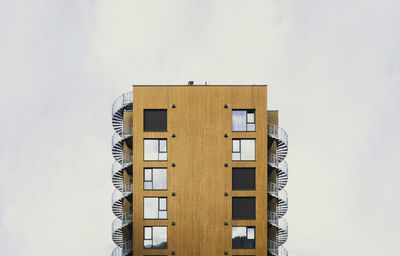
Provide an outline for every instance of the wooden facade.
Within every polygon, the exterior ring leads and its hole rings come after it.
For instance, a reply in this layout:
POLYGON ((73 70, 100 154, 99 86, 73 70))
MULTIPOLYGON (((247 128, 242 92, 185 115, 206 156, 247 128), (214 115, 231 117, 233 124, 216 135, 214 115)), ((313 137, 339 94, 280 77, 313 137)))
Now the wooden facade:
MULTIPOLYGON (((132 174, 133 186, 132 204, 133 214, 132 232, 133 242, 133 255, 143 256, 148 255, 168 255, 197 256, 238 255, 267 255, 268 225, 267 215, 268 205, 268 195, 267 191, 268 173, 267 161, 268 151, 268 136, 267 86, 133 86, 133 107, 131 119, 133 128, 132 152, 133 156, 133 170, 132 174), (168 171, 168 189, 164 191, 149 191, 143 189, 143 171, 144 167, 166 167, 168 171), (252 191, 232 191, 232 167, 256 167, 256 189, 252 191), (168 249, 143 249, 143 232, 144 226, 168 226, 168 249), (143 220, 143 199, 147 196, 167 197, 167 210, 168 218, 164 220, 143 220), (232 249, 232 226, 256 226, 256 249, 232 249), (232 197, 256 197, 256 218, 252 220, 232 220, 232 201, 232 197), (143 141, 147 138, 167 139, 168 161, 143 161, 143 141), (232 142, 233 138, 254 138, 256 142, 256 161, 232 161, 232 142), (143 132, 144 109, 167 109, 167 132, 143 132), (232 109, 255 109, 256 132, 232 132, 232 109)), ((274 116, 277 123, 277 115, 269 114, 274 116)))

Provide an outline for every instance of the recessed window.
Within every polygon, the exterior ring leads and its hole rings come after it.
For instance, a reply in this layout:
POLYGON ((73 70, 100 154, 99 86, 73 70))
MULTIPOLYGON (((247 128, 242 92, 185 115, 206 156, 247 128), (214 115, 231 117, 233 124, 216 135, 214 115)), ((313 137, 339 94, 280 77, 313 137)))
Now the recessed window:
POLYGON ((144 248, 147 249, 166 249, 167 247, 167 227, 161 226, 145 226, 144 229, 144 248))
POLYGON ((255 206, 256 200, 255 202, 255 197, 233 197, 232 200, 232 219, 239 219, 243 220, 248 219, 256 219, 255 212, 256 207, 255 206))
POLYGON ((147 161, 166 161, 167 159, 167 140, 165 139, 144 139, 144 160, 147 161))
POLYGON ((162 132, 167 131, 167 110, 165 109, 145 109, 144 112, 144 131, 147 132, 162 132))
POLYGON ((167 198, 163 197, 145 197, 144 200, 144 219, 167 219, 167 198))
POLYGON ((232 142, 232 160, 235 161, 254 161, 255 159, 255 139, 233 139, 232 142))
POLYGON ((232 190, 255 190, 255 168, 232 168, 232 190))
POLYGON ((167 190, 167 168, 144 168, 144 190, 167 190))
POLYGON ((254 249, 255 247, 255 227, 252 227, 241 226, 237 227, 232 227, 232 248, 235 249, 254 249))
POLYGON ((255 131, 255 111, 254 109, 252 110, 232 110, 232 131, 255 131))

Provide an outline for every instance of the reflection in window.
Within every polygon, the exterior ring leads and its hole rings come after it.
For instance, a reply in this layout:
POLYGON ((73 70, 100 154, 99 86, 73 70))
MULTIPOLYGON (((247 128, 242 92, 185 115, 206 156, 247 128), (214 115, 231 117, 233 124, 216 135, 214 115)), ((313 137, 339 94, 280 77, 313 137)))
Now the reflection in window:
POLYGON ((255 248, 255 227, 249 227, 243 226, 245 227, 232 227, 232 248, 235 249, 251 249, 255 248))
POLYGON ((167 140, 165 139, 144 139, 144 160, 147 161, 166 161, 167 159, 167 140))
POLYGON ((232 110, 232 131, 255 131, 255 110, 232 110))
POLYGON ((167 168, 145 168, 144 171, 144 190, 166 190, 167 188, 167 168))
POLYGON ((144 248, 147 249, 166 249, 167 247, 167 227, 159 226, 145 226, 144 229, 144 248))
POLYGON ((145 197, 144 200, 144 219, 167 219, 167 198, 163 197, 145 197))
POLYGON ((255 139, 233 139, 232 142, 232 160, 237 161, 250 161, 255 160, 255 139))

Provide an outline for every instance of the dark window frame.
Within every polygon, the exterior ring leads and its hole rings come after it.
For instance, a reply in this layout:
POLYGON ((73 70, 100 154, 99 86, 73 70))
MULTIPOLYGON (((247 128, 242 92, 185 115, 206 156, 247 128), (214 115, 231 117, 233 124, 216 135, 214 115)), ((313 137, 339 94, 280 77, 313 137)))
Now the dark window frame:
POLYGON ((168 168, 166 167, 143 167, 143 190, 146 191, 164 191, 168 190, 168 168), (166 189, 153 189, 154 185, 153 186, 154 180, 153 173, 154 169, 165 169, 166 171, 167 176, 166 179, 166 189), (151 171, 151 179, 150 181, 146 180, 146 169, 150 169, 151 171), (146 183, 144 182, 151 182, 152 188, 150 189, 146 189, 144 184, 146 183))
POLYGON ((235 247, 233 245, 234 245, 233 240, 235 238, 232 238, 232 244, 232 249, 256 249, 256 226, 232 226, 232 232, 234 227, 245 227, 246 229, 246 239, 249 240, 254 240, 254 247, 245 247, 241 248, 235 247), (248 235, 249 231, 248 230, 250 229, 254 229, 254 239, 248 239, 248 235))
POLYGON ((143 141, 143 161, 146 162, 156 161, 157 162, 164 162, 168 161, 168 139, 166 138, 144 138, 143 141), (157 151, 158 160, 145 160, 145 141, 148 140, 157 140, 158 142, 157 148, 158 152, 157 151), (165 151, 161 151, 160 147, 160 141, 161 141, 164 140, 166 141, 166 149, 165 151), (162 153, 166 153, 166 157, 167 156, 165 160, 160 160, 160 154, 162 153))
POLYGON ((148 196, 144 196, 146 197, 143 197, 143 220, 168 220, 168 198, 166 197, 148 196), (144 217, 145 199, 148 198, 156 198, 158 199, 158 203, 157 210, 158 218, 146 218, 144 217), (166 206, 165 210, 161 210, 160 207, 161 202, 160 204, 161 199, 165 199, 166 201, 165 206, 166 204, 166 206), (160 218, 160 212, 166 212, 166 218, 160 218))
POLYGON ((255 191, 256 189, 256 168, 254 167, 232 167, 232 191, 255 191), (235 177, 234 172, 238 170, 247 170, 244 172, 252 172, 253 177, 252 178, 253 187, 252 188, 240 189, 235 188, 235 177))
POLYGON ((246 130, 234 131, 233 129, 233 125, 231 128, 232 132, 256 132, 256 109, 232 109, 232 112, 231 117, 233 116, 233 112, 236 111, 246 111, 246 130), (254 120, 253 122, 249 122, 248 119, 248 115, 249 113, 253 113, 254 115, 254 120), (248 129, 248 125, 250 124, 254 124, 254 131, 249 131, 248 129))
POLYGON ((242 161, 247 162, 245 161, 251 162, 255 162, 256 160, 256 138, 233 138, 232 140, 232 145, 231 150, 232 148, 232 153, 239 153, 240 155, 240 159, 238 160, 233 160, 233 156, 232 158, 232 161, 237 162, 242 161), (254 140, 254 160, 242 160, 242 151, 241 146, 242 148, 241 141, 243 140, 254 140), (233 144, 234 144, 233 141, 234 141, 237 140, 239 141, 239 151, 234 151, 233 144))
MULTIPOLYGON (((234 196, 236 197, 232 197, 232 220, 256 220, 256 197, 254 196, 234 196), (251 202, 249 203, 253 203, 253 209, 249 209, 251 210, 250 213, 251 213, 255 216, 249 217, 235 217, 233 216, 238 214, 234 214, 234 209, 235 211, 234 205, 240 201, 241 198, 242 202, 245 201, 242 199, 251 199, 251 202), (234 204, 235 199, 237 199, 237 200, 234 204)), ((247 207, 246 209, 248 209, 247 207)))
POLYGON ((143 226, 143 249, 168 249, 168 226, 143 226), (153 247, 153 242, 154 237, 153 233, 154 231, 154 227, 165 227, 167 231, 167 236, 166 247, 161 248, 155 247, 153 247), (150 239, 146 239, 145 234, 145 229, 147 228, 151 228, 151 237, 150 239), (152 246, 152 247, 148 248, 144 246, 144 242, 147 240, 151 240, 152 246))
POLYGON ((168 132, 168 109, 167 109, 161 108, 163 109, 143 109, 143 132, 168 132), (166 114, 165 119, 166 123, 165 126, 165 130, 149 129, 146 130, 145 123, 146 125, 146 111, 164 111, 166 114))

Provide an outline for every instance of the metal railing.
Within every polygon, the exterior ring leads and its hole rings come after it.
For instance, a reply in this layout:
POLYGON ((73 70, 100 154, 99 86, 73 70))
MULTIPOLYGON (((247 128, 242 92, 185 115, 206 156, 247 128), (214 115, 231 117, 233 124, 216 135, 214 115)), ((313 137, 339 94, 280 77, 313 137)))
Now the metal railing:
POLYGON ((114 148, 114 147, 118 142, 122 141, 122 139, 119 135, 118 133, 114 133, 112 137, 112 148, 114 148))
POLYGON ((268 250, 270 253, 276 256, 278 256, 278 248, 277 243, 271 240, 268 240, 267 244, 268 250))
POLYGON ((125 227, 131 223, 132 223, 132 213, 124 213, 123 216, 122 220, 118 218, 115 219, 112 223, 112 233, 114 233, 119 229, 121 229, 125 227))
POLYGON ((131 92, 127 92, 118 97, 114 102, 112 108, 112 116, 114 116, 116 112, 125 106, 129 104, 133 103, 133 93, 131 92))
POLYGON ((268 222, 272 225, 276 227, 278 227, 278 217, 276 213, 272 211, 268 211, 268 222))
POLYGON ((280 218, 278 221, 278 228, 287 233, 288 233, 288 225, 287 221, 283 218, 280 218))
POLYGON ((273 196, 276 197, 278 197, 278 192, 277 188, 276 183, 270 182, 268 182, 267 187, 268 193, 273 196))
POLYGON ((279 191, 278 194, 278 199, 287 203, 288 203, 288 195, 286 190, 284 189, 283 189, 279 191))
POLYGON ((132 136, 133 134, 133 127, 132 125, 126 126, 124 123, 123 128, 123 135, 124 139, 126 137, 132 136))
POLYGON ((122 166, 124 168, 128 165, 132 164, 133 162, 133 157, 132 153, 128 154, 125 154, 123 155, 122 166))
POLYGON ((285 130, 284 130, 277 125, 273 124, 268 124, 268 135, 272 137, 281 141, 287 145, 288 145, 288 136, 285 130))
POLYGON ((113 205, 118 201, 122 199, 131 194, 132 194, 133 190, 132 192, 133 187, 132 183, 126 184, 125 182, 122 186, 122 192, 117 189, 113 192, 112 197, 112 205, 113 205))
POLYGON ((122 245, 122 247, 117 247, 112 251, 112 255, 110 256, 125 256, 130 255, 128 254, 132 252, 132 241, 131 240, 124 242, 122 245))

